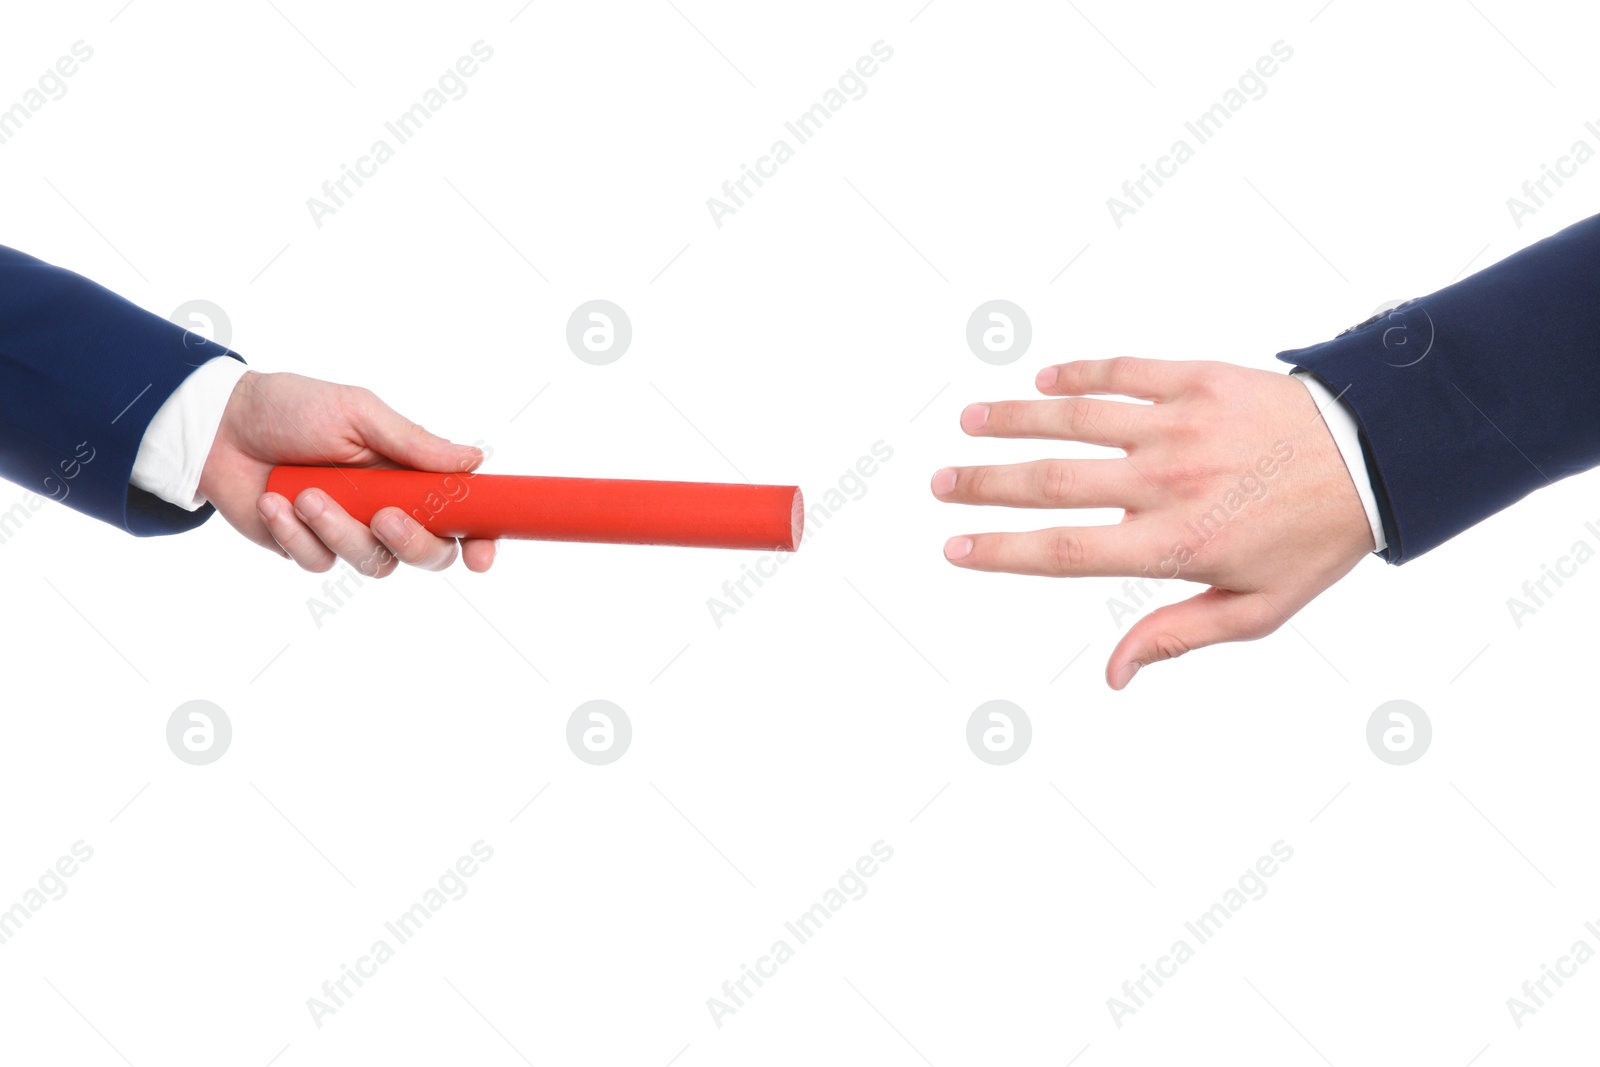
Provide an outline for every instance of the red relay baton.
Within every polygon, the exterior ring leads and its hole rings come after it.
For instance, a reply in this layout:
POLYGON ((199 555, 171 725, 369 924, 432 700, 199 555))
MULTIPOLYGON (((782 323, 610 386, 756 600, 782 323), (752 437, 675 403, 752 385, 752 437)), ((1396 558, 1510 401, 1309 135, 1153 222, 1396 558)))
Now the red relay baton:
POLYGON ((403 509, 431 533, 442 537, 501 538, 783 551, 795 551, 800 543, 804 517, 803 497, 798 487, 758 485, 531 476, 341 467, 283 465, 270 470, 266 489, 294 501, 305 488, 319 487, 357 520, 368 525, 377 511, 390 505, 403 509))

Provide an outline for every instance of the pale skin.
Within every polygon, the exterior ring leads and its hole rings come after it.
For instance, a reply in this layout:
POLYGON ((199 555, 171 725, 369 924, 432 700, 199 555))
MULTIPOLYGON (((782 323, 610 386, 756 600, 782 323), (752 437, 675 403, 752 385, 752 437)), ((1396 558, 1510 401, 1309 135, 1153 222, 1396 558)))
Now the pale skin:
MULTIPOLYGON (((941 469, 932 480, 933 493, 946 502, 1028 508, 1114 508, 1124 512, 1115 526, 1062 526, 1025 533, 977 533, 950 538, 945 558, 966 569, 1065 577, 1115 577, 1194 581, 1210 587, 1194 597, 1156 609, 1134 623, 1112 651, 1104 676, 1119 691, 1145 666, 1210 644, 1266 637, 1374 550, 1367 518, 1342 457, 1306 388, 1287 375, 1215 363, 1124 358, 1047 366, 1035 384, 1050 399, 973 404, 963 411, 960 425, 971 436, 1078 441, 1121 450, 1118 459, 1041 459, 1030 463, 941 469), (1106 395, 1150 401, 1141 405, 1093 398, 1106 395)), ((368 390, 292 375, 247 371, 234 389, 201 476, 200 490, 243 536, 317 573, 341 559, 368 576, 385 577, 402 562, 428 570, 445 570, 460 557, 471 571, 487 571, 495 556, 493 540, 437 538, 399 508, 382 508, 368 526, 353 519, 321 489, 306 489, 294 502, 265 491, 267 473, 279 463, 469 472, 483 462, 481 450, 442 439, 396 413, 368 390)))
POLYGON ((252 541, 294 561, 307 571, 324 572, 342 559, 364 575, 384 578, 402 563, 433 571, 448 569, 460 557, 470 571, 486 572, 494 560, 496 545, 493 540, 438 538, 402 510, 393 506, 377 511, 370 526, 357 521, 321 489, 307 488, 293 501, 265 490, 269 470, 279 464, 392 468, 464 473, 474 470, 484 459, 481 449, 444 440, 401 416, 367 389, 334 384, 293 374, 246 371, 235 386, 201 475, 199 490, 235 529, 252 541))
POLYGON ((1115 508, 1125 513, 1117 526, 1060 526, 1026 533, 979 533, 951 537, 943 550, 950 563, 966 569, 1061 577, 1177 578, 1210 586, 1191 598, 1150 611, 1128 629, 1109 656, 1104 677, 1113 690, 1122 690, 1140 668, 1215 643, 1265 638, 1375 549, 1366 514, 1340 452, 1307 389, 1288 375, 1214 362, 1167 361, 1125 358, 1064 363, 1041 370, 1035 386, 1050 399, 972 404, 961 413, 961 427, 971 436, 1076 441, 1120 449, 1122 458, 1037 460, 1029 463, 940 469, 932 479, 933 494, 944 502, 1026 508, 1115 508), (1151 401, 1146 405, 1093 398, 1107 395, 1151 401))

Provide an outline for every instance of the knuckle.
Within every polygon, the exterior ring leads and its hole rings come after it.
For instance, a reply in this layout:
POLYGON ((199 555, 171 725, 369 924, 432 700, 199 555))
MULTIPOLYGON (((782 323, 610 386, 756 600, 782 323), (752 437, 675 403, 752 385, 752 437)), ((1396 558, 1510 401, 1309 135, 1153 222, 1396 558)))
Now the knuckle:
POLYGON ((360 573, 368 577, 379 578, 385 577, 396 568, 396 558, 387 548, 379 544, 375 549, 359 561, 356 568, 360 573))
POLYGON ((375 421, 387 412, 387 406, 372 389, 361 386, 349 386, 346 400, 349 410, 358 416, 369 421, 375 421))
POLYGON ((991 405, 989 420, 989 427, 996 432, 1007 433, 1015 431, 1019 423, 1019 411, 1017 405, 1012 402, 999 402, 991 405))
POLYGON ((1071 497, 1075 486, 1076 478, 1073 468, 1067 463, 1059 461, 1044 461, 1039 471, 1039 493, 1044 500, 1056 503, 1066 503, 1071 497))
POLYGON ((979 466, 962 472, 958 476, 957 489, 960 495, 968 497, 980 497, 985 494, 993 479, 993 467, 979 466))
POLYGON ((1168 631, 1161 631, 1152 636, 1151 644, 1156 653, 1156 659, 1161 660, 1174 659, 1191 651, 1191 646, 1182 638, 1168 631))
POLYGON ((1113 386, 1122 386, 1128 384, 1137 372, 1140 363, 1135 357, 1119 356, 1110 360, 1108 364, 1108 379, 1113 386))
POLYGON ((1231 389, 1229 379, 1234 368, 1225 363, 1214 361, 1199 361, 1192 367, 1192 378, 1187 391, 1207 399, 1222 399, 1231 389))
POLYGON ((413 565, 432 570, 441 569, 449 564, 458 548, 453 538, 442 538, 424 531, 421 536, 414 538, 412 546, 415 550, 411 561, 413 565))
POLYGON ((388 546, 390 553, 396 561, 410 565, 415 565, 425 553, 418 551, 417 538, 409 536, 401 540, 389 541, 388 546))
POLYGON ((1209 465, 1180 459, 1163 465, 1154 473, 1159 483, 1165 489, 1183 498, 1204 496, 1212 485, 1213 473, 1209 465))
POLYGON ((297 558, 299 565, 305 570, 312 573, 325 573, 333 568, 335 558, 325 555, 313 559, 297 558))
POLYGON ((426 536, 411 536, 402 544, 395 546, 396 554, 400 561, 412 566, 420 566, 426 563, 434 554, 426 536))
POLYGON ((1065 401, 1065 410, 1067 429, 1074 437, 1081 437, 1092 429, 1092 420, 1087 402, 1076 399, 1065 401))
POLYGON ((1256 640, 1268 636, 1277 630, 1285 621, 1271 605, 1258 597, 1257 602, 1246 612, 1241 629, 1241 637, 1246 640, 1256 640))
POLYGON ((1056 531, 1049 539, 1047 547, 1049 567, 1056 574, 1074 574, 1080 571, 1084 563, 1085 551, 1081 538, 1068 531, 1056 531))

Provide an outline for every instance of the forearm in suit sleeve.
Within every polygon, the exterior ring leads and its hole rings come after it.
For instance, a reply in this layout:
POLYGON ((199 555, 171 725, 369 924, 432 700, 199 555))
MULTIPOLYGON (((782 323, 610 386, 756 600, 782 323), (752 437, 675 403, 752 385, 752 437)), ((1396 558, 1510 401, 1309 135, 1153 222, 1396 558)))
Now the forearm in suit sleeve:
POLYGON ((184 510, 130 484, 130 474, 147 426, 163 403, 196 368, 216 356, 240 356, 138 307, 87 279, 0 245, 0 476, 137 535, 173 534, 200 525, 215 509, 184 510))
POLYGON ((1387 542, 1384 556, 1392 563, 1406 563, 1548 483, 1600 465, 1600 215, 1574 225, 1448 287, 1377 316, 1325 343, 1280 353, 1277 357, 1315 375, 1343 400, 1357 420, 1387 542))

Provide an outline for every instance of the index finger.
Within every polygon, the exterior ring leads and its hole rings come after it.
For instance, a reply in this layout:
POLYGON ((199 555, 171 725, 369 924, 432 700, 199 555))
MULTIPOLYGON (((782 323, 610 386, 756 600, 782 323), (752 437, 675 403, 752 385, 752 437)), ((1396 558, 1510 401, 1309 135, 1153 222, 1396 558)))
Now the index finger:
POLYGON ((1173 361, 1123 357, 1107 360, 1075 361, 1045 368, 1036 377, 1036 386, 1043 393, 1059 396, 1118 395, 1157 401, 1171 401, 1193 386, 1198 379, 1203 364, 1195 361, 1173 361))

